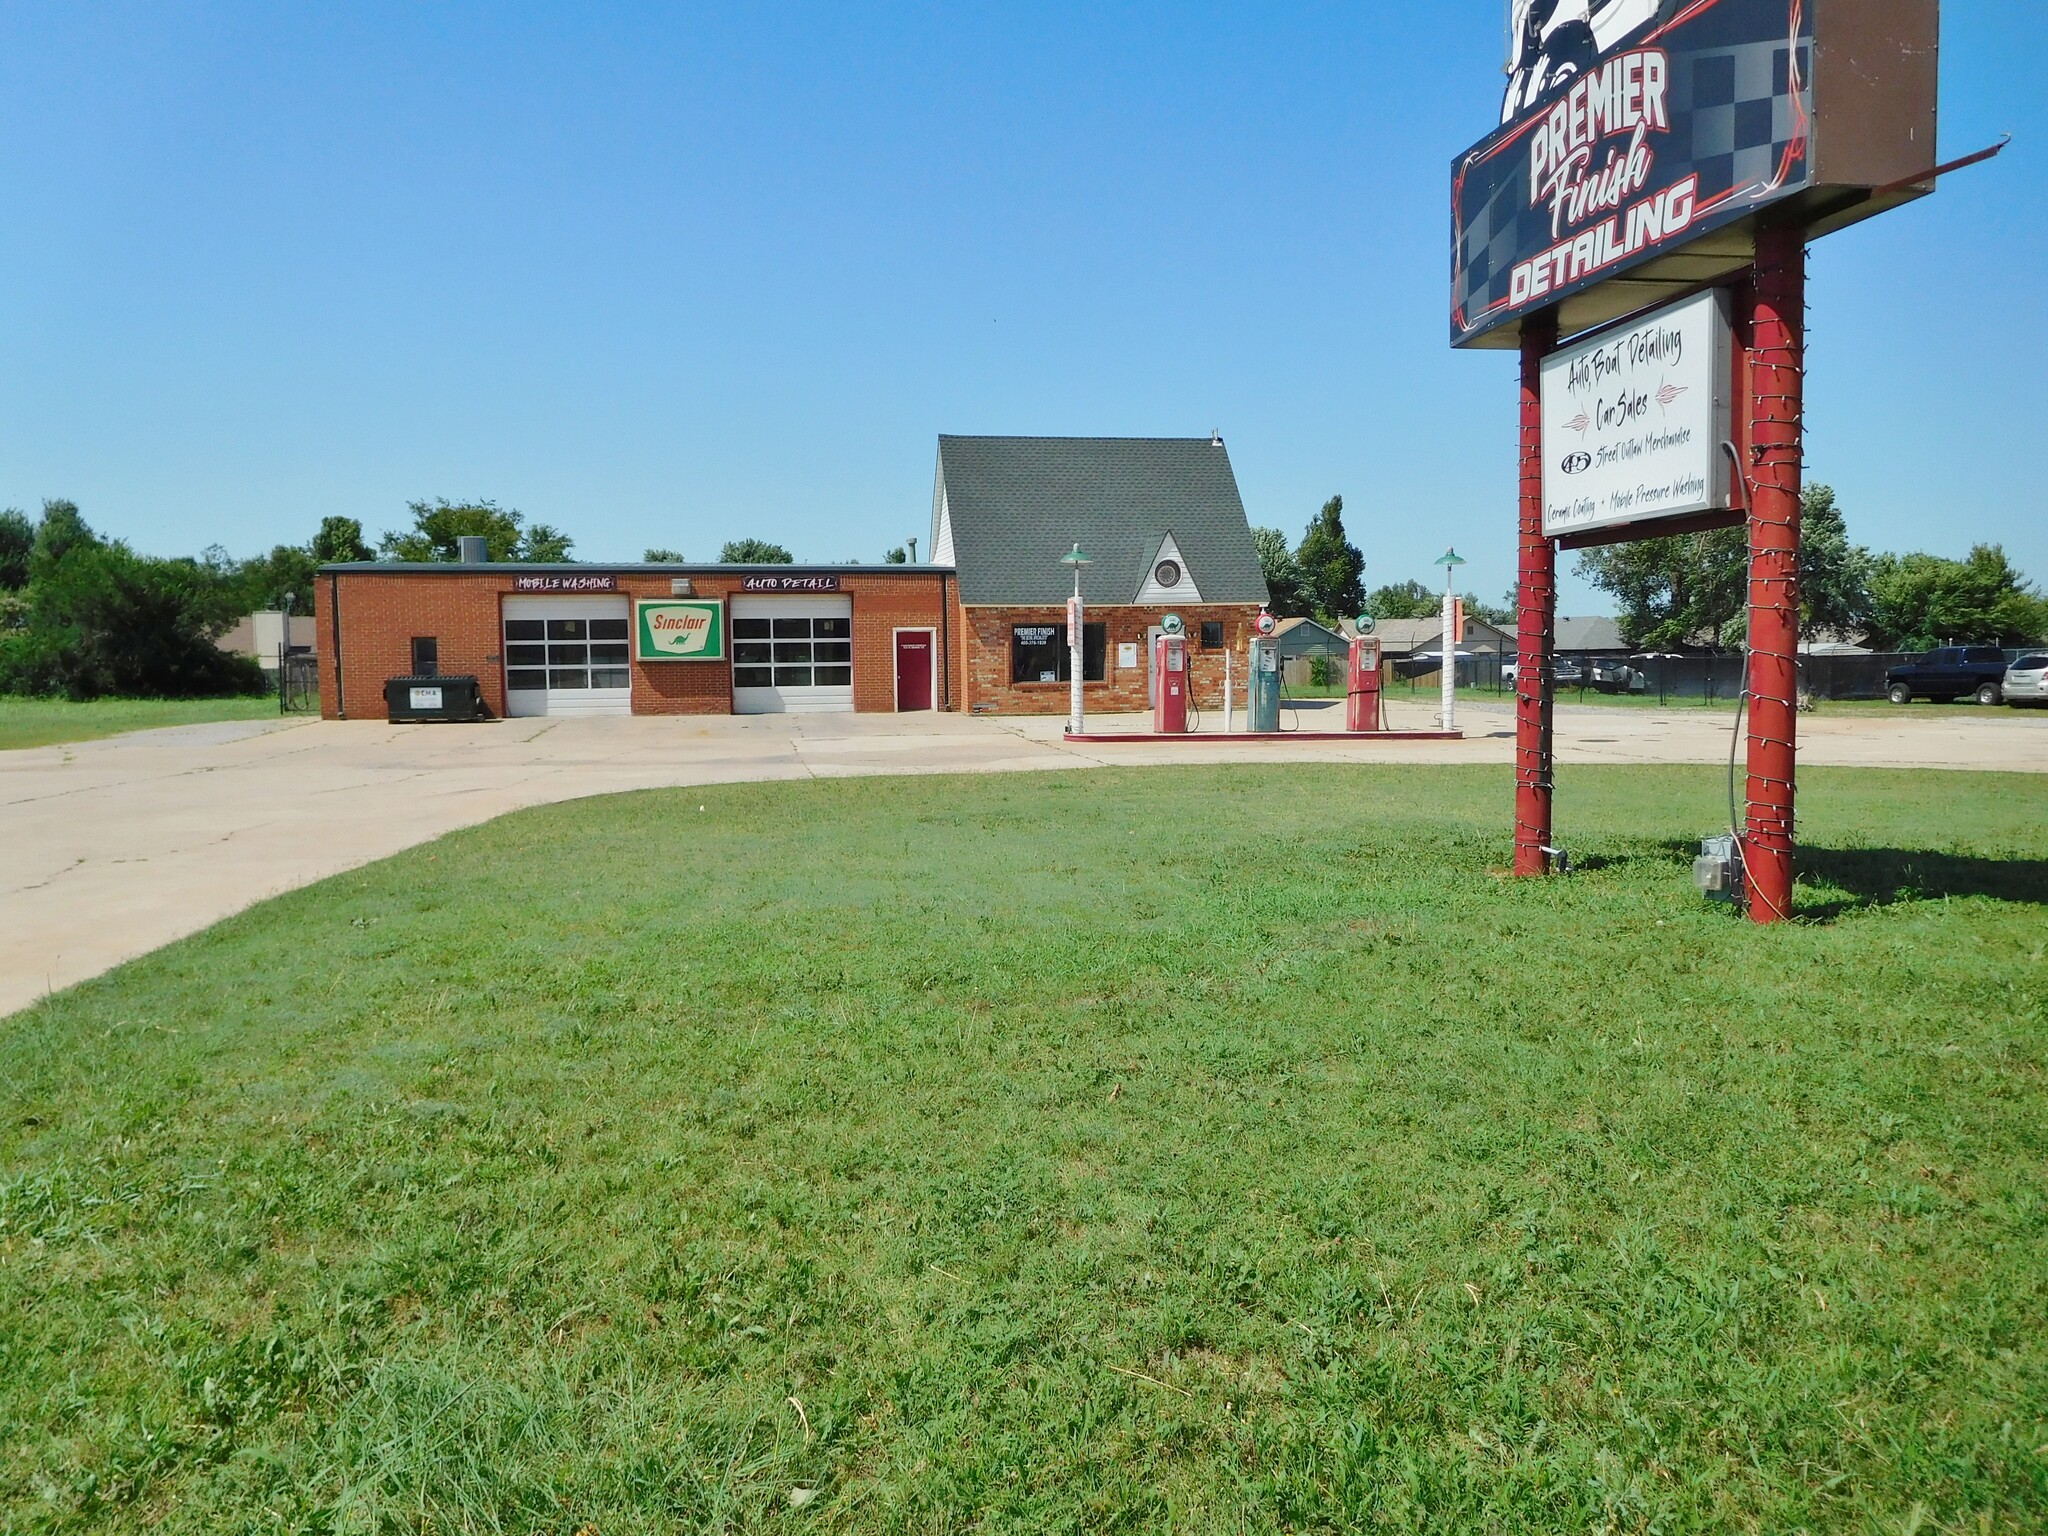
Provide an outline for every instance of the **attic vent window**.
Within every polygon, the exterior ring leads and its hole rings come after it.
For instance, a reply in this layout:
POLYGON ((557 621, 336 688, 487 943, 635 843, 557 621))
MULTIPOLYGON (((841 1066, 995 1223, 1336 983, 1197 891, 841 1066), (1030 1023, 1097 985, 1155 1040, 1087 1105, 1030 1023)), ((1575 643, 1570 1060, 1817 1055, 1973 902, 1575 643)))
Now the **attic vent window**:
POLYGON ((1163 588, 1173 588, 1180 584, 1183 574, 1181 565, 1173 559, 1165 559, 1158 562, 1153 572, 1156 583, 1163 588))

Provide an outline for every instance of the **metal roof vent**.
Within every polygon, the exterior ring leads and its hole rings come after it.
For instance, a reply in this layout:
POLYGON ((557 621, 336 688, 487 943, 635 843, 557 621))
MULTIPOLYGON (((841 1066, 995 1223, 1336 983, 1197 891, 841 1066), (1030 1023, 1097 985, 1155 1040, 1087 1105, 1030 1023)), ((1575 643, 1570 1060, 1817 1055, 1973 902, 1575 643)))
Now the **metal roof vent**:
POLYGON ((465 535, 457 538, 459 564, 482 564, 489 563, 488 542, 485 536, 465 535))

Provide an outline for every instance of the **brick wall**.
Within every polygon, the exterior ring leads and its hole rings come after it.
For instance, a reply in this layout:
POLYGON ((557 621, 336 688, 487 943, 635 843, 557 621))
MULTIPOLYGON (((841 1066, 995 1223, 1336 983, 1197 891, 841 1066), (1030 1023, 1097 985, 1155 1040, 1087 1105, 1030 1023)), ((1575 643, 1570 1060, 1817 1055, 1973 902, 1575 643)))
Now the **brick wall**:
MULTIPOLYGON (((1084 684, 1084 708, 1093 713, 1143 712, 1149 710, 1147 632, 1168 612, 1177 612, 1186 623, 1189 643, 1191 698, 1198 708, 1221 710, 1225 667, 1224 650, 1207 650, 1200 645, 1200 627, 1203 621, 1224 623, 1226 649, 1235 654, 1236 690, 1242 704, 1242 666, 1258 605, 1178 605, 1167 607, 1089 607, 1086 622, 1106 624, 1105 681, 1084 684), (1118 646, 1128 641, 1139 646, 1135 668, 1118 666, 1118 646)), ((1055 625, 1064 637, 1065 607, 970 607, 963 609, 961 627, 968 639, 961 656, 965 707, 979 713, 1062 715, 1069 709, 1069 684, 1012 683, 1011 629, 1017 625, 1055 625)))
MULTIPOLYGON (((384 681, 410 672, 413 636, 436 637, 442 674, 475 674, 492 713, 503 715, 505 707, 501 604, 513 591, 514 570, 499 572, 341 572, 318 576, 315 595, 322 711, 326 718, 384 719, 384 681), (339 667, 345 699, 337 692, 334 618, 338 585, 340 622, 339 667)), ((963 650, 958 619, 946 624, 940 573, 927 568, 881 568, 840 577, 842 594, 852 598, 855 708, 864 712, 894 709, 894 630, 899 627, 933 627, 942 660, 963 650)), ((723 714, 732 710, 730 662, 640 661, 631 663, 634 714, 723 714)), ((671 573, 619 574, 619 595, 630 599, 671 597, 671 573)), ((738 575, 691 571, 696 597, 727 598, 740 587, 738 575)), ((942 670, 934 702, 947 705, 947 678, 942 670)), ((959 708, 957 686, 950 707, 959 708)))

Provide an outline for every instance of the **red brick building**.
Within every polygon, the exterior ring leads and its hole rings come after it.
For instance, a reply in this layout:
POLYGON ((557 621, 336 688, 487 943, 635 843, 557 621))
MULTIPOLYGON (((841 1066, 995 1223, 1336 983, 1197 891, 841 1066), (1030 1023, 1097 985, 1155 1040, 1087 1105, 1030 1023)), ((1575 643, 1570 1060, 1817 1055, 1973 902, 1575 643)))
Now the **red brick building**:
POLYGON ((929 566, 728 566, 672 564, 560 565, 367 562, 323 567, 316 581, 322 714, 330 718, 385 718, 385 684, 393 677, 474 675, 487 709, 494 715, 663 714, 878 711, 951 708, 949 650, 961 643, 950 570, 929 566), (712 631, 696 649, 661 654, 660 620, 710 618, 712 631))
POLYGON ((1068 707, 1071 668, 1064 624, 1073 571, 1060 560, 1077 542, 1090 561, 1081 575, 1084 603, 1083 692, 1088 712, 1142 711, 1149 708, 1153 645, 1167 613, 1178 614, 1186 626, 1194 705, 1221 709, 1226 651, 1243 663, 1254 621, 1268 594, 1227 451, 1219 437, 1187 439, 940 437, 930 544, 934 560, 957 568, 956 599, 964 642, 957 650, 957 696, 975 712, 1064 714, 1068 707))
POLYGON ((1169 611, 1186 621, 1196 705, 1220 708, 1225 650, 1243 655, 1265 589, 1229 462, 1220 440, 942 438, 934 494, 932 565, 741 566, 688 564, 352 563, 323 567, 315 584, 322 713, 330 718, 384 719, 387 683, 396 678, 473 676, 490 715, 685 714, 923 710, 1063 714, 1070 671, 1065 605, 1073 577, 1059 558, 1078 542, 1088 554, 1083 685, 1091 712, 1148 708, 1152 639, 1169 611))

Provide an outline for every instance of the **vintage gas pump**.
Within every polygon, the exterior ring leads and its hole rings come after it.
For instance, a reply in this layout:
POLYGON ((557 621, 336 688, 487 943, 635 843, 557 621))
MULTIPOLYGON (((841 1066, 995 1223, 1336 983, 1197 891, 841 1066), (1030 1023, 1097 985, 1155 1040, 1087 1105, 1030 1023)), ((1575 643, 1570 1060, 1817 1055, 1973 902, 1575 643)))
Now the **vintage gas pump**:
POLYGON ((1346 729, 1355 733, 1385 730, 1381 664, 1381 642, 1371 634, 1373 622, 1369 616, 1361 616, 1358 622, 1358 632, 1350 641, 1346 729))
POLYGON ((1188 635, 1178 613, 1169 611, 1159 622, 1159 635, 1153 639, 1153 730, 1162 735, 1182 735, 1188 728, 1188 635))
POLYGON ((1247 671, 1247 730, 1253 733, 1278 732, 1281 673, 1279 642, 1274 633, 1278 622, 1270 613, 1262 610, 1255 621, 1255 634, 1250 640, 1247 671))
POLYGON ((1153 670, 1155 681, 1153 731, 1162 734, 1182 734, 1188 730, 1189 672, 1184 624, 1178 615, 1168 613, 1162 619, 1162 633, 1156 637, 1153 670))

